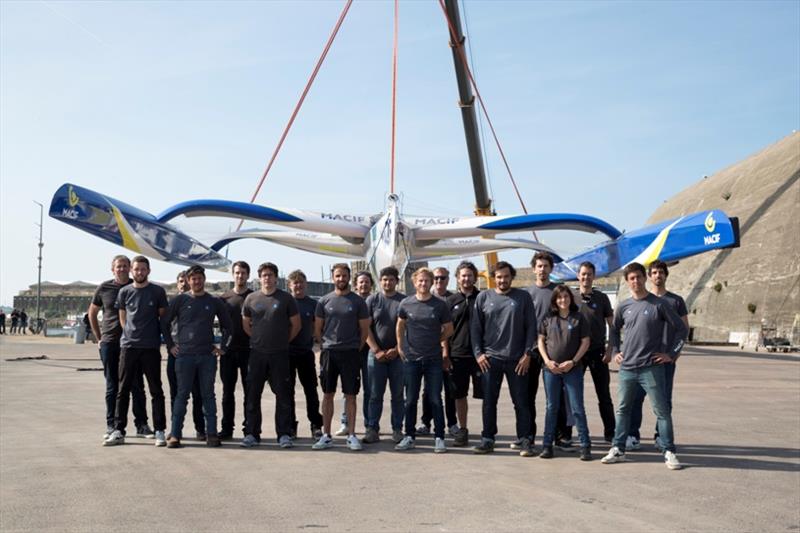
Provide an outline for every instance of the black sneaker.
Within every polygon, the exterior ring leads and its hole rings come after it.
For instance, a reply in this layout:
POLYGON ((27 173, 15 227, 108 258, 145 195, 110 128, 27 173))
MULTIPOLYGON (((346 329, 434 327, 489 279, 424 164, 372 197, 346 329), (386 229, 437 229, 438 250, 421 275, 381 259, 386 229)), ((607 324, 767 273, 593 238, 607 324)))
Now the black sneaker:
POLYGON ((208 435, 206 441, 206 445, 209 447, 220 447, 221 445, 221 440, 219 436, 217 435, 208 435))
POLYGON ((469 433, 467 428, 460 428, 454 438, 453 447, 464 447, 468 445, 469 439, 469 433))
POLYGON ((563 440, 557 439, 554 445, 563 451, 571 453, 576 451, 576 449, 573 445, 572 439, 563 440))
POLYGON ((152 429, 146 423, 144 425, 137 427, 136 437, 142 438, 153 439, 155 435, 152 429))
POLYGON ((533 446, 531 442, 528 438, 524 438, 520 440, 519 455, 523 457, 532 457, 534 454, 533 446))
POLYGON ((480 454, 487 454, 493 452, 494 448, 494 440, 489 439, 485 438, 482 438, 480 443, 476 446, 472 448, 473 453, 480 454))
POLYGON ((218 438, 221 440, 231 440, 233 437, 233 432, 231 431, 222 431, 218 433, 218 438))
POLYGON ((549 459, 554 457, 553 446, 545 446, 544 445, 543 450, 539 456, 540 458, 549 459))
POLYGON ((196 439, 199 441, 206 441, 207 437, 206 433, 200 432, 196 432, 196 439))
POLYGON ((592 454, 591 453, 591 449, 588 447, 582 447, 580 450, 580 455, 579 457, 581 461, 589 461, 593 460, 592 454))

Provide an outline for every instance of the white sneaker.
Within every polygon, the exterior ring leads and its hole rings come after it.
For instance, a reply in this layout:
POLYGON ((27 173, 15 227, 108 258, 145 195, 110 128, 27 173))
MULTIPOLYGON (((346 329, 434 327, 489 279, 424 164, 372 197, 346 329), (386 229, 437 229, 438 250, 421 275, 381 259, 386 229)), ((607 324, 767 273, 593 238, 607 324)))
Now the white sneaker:
POLYGON ((363 448, 361 442, 355 434, 352 434, 347 437, 346 443, 351 451, 361 451, 363 448))
POLYGON ((291 448, 293 447, 293 443, 291 437, 288 435, 282 435, 279 439, 279 446, 282 448, 286 449, 291 448))
POLYGON ((322 450, 330 448, 333 446, 333 441, 331 436, 327 434, 323 434, 317 442, 312 445, 312 450, 322 450))
POLYGON ((674 470, 682 469, 683 465, 679 461, 677 457, 674 452, 670 451, 666 451, 664 454, 665 464, 669 469, 674 470))
POLYGON ((342 424, 340 428, 336 431, 334 435, 337 436, 344 436, 348 434, 347 424, 342 424))
POLYGON ((103 442, 103 446, 111 446, 124 444, 125 437, 120 430, 114 430, 103 442))
POLYGON ((447 449, 443 438, 435 438, 434 449, 434 453, 446 453, 447 449))
POLYGON ((609 451, 608 454, 601 459, 601 463, 606 464, 611 464, 620 462, 624 462, 626 460, 624 452, 621 452, 617 446, 613 446, 609 451))
POLYGON ((626 451, 635 451, 640 450, 641 446, 640 440, 632 436, 628 436, 626 440, 626 451))
POLYGON ((395 447, 395 450, 400 451, 404 451, 412 449, 415 447, 415 442, 413 437, 409 436, 405 436, 395 447))
POLYGON ((454 437, 459 433, 460 429, 458 425, 454 424, 455 425, 450 426, 448 431, 450 435, 454 437))
POLYGON ((155 431, 155 446, 158 447, 165 447, 166 445, 166 439, 164 431, 155 431))

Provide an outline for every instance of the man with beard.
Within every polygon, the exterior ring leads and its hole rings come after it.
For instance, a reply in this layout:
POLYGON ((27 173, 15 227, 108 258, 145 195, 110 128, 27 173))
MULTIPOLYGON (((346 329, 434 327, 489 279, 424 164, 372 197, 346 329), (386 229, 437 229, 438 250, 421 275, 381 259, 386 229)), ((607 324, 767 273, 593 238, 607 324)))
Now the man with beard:
POLYGON ((161 287, 150 283, 148 279, 150 271, 149 260, 143 256, 135 256, 132 261, 133 283, 122 287, 119 291, 116 304, 123 329, 120 342, 121 348, 119 367, 119 383, 115 411, 115 428, 104 442, 104 446, 123 444, 131 389, 138 375, 143 372, 147 380, 152 402, 152 412, 155 430, 155 446, 166 446, 165 430, 166 426, 165 404, 161 380, 161 318, 165 315, 167 308, 166 291, 161 287))
POLYGON ((243 417, 246 410, 246 404, 248 381, 248 369, 250 350, 250 338, 244 330, 242 324, 242 306, 247 296, 253 292, 248 286, 250 267, 246 261, 236 261, 232 266, 232 273, 234 284, 233 288, 225 292, 221 296, 232 322, 232 336, 229 347, 219 359, 219 372, 222 385, 222 413, 220 439, 225 440, 232 438, 235 424, 236 403, 235 392, 237 382, 240 375, 243 394, 242 408, 243 424, 242 431, 247 424, 243 417))
POLYGON ((483 395, 481 383, 481 371, 473 354, 470 332, 470 322, 472 318, 476 299, 479 292, 475 285, 479 271, 472 262, 463 262, 456 268, 456 276, 458 287, 458 291, 446 299, 453 319, 454 331, 448 346, 451 365, 451 374, 454 385, 454 393, 450 395, 454 404, 458 420, 458 429, 454 441, 454 446, 467 446, 469 441, 469 433, 467 428, 468 406, 467 397, 471 380, 474 398, 483 400, 483 395))
POLYGON ((396 288, 399 280, 399 271, 392 266, 381 269, 380 276, 381 291, 368 297, 366 303, 371 319, 370 329, 367 341, 370 349, 369 356, 369 383, 364 385, 370 387, 369 416, 366 423, 367 429, 363 443, 379 442, 380 425, 385 389, 388 380, 391 394, 391 422, 393 443, 398 443, 402 438, 402 428, 404 412, 403 385, 403 363, 399 356, 396 333, 396 327, 400 302, 405 298, 404 294, 397 292, 396 288))
POLYGON ((492 273, 497 288, 480 292, 476 299, 473 317, 470 324, 473 353, 483 374, 483 430, 480 444, 473 448, 474 453, 485 454, 493 451, 497 427, 497 404, 504 376, 514 405, 516 420, 516 431, 520 456, 527 457, 533 456, 533 436, 528 403, 528 375, 532 360, 533 348, 537 341, 537 328, 536 315, 530 295, 521 289, 512 288, 511 284, 516 274, 514 267, 505 261, 500 261, 494 267, 492 273))
MULTIPOLYGON (((116 305, 119 290, 132 282, 129 275, 131 265, 128 256, 118 255, 112 259, 111 271, 114 277, 100 284, 96 290, 87 312, 91 330, 99 344, 99 352, 103 367, 106 384, 105 400, 106 406, 106 431, 104 439, 114 430, 114 423, 119 380, 120 339, 122 332, 116 305), (97 320, 101 309, 103 313, 102 324, 97 320)), ((137 372, 137 376, 131 385, 132 409, 138 437, 153 438, 154 435, 147 422, 146 400, 144 390, 144 380, 141 372, 137 372)))
POLYGON ((322 411, 323 417, 323 434, 313 446, 315 450, 327 449, 332 447, 331 427, 336 389, 340 376, 342 389, 345 396, 345 409, 347 417, 347 445, 350 450, 357 451, 362 449, 361 441, 355 436, 356 398, 360 388, 361 360, 361 351, 366 342, 370 321, 365 301, 361 297, 350 290, 350 268, 345 262, 333 265, 332 273, 335 290, 321 298, 317 305, 314 335, 322 344, 320 379, 323 393, 322 411))

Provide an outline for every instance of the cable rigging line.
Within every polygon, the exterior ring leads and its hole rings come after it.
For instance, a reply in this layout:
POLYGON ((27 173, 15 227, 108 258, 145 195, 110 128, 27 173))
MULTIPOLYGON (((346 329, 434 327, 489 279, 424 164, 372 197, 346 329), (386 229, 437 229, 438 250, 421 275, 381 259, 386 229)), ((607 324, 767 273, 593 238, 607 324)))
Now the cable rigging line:
POLYGON ((393 48, 392 73, 392 105, 391 140, 390 173, 390 191, 393 195, 395 191, 395 156, 396 134, 396 104, 397 82, 398 46, 399 20, 399 0, 394 0, 394 25, 393 48))
MULTIPOLYGON (((295 120, 316 77, 349 10, 353 0, 346 0, 345 5, 313 70, 297 103, 273 153, 266 167, 250 200, 251 205, 255 201, 260 191, 295 120)), ((243 225, 244 219, 240 219, 237 229, 238 232, 243 225)))

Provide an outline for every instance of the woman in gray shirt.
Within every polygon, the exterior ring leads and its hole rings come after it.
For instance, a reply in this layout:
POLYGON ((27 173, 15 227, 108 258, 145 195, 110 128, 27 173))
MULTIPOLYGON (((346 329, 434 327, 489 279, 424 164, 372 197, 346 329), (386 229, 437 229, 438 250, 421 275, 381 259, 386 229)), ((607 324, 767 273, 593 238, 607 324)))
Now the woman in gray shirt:
POLYGON ((557 416, 561 398, 561 389, 565 389, 578 429, 581 448, 580 459, 586 461, 591 460, 590 441, 583 401, 583 372, 578 363, 588 349, 590 341, 590 325, 579 312, 571 290, 563 285, 559 285, 553 291, 550 304, 551 312, 539 326, 538 344, 544 367, 543 376, 547 400, 543 450, 539 457, 546 458, 553 458, 553 441, 555 433, 557 416))

